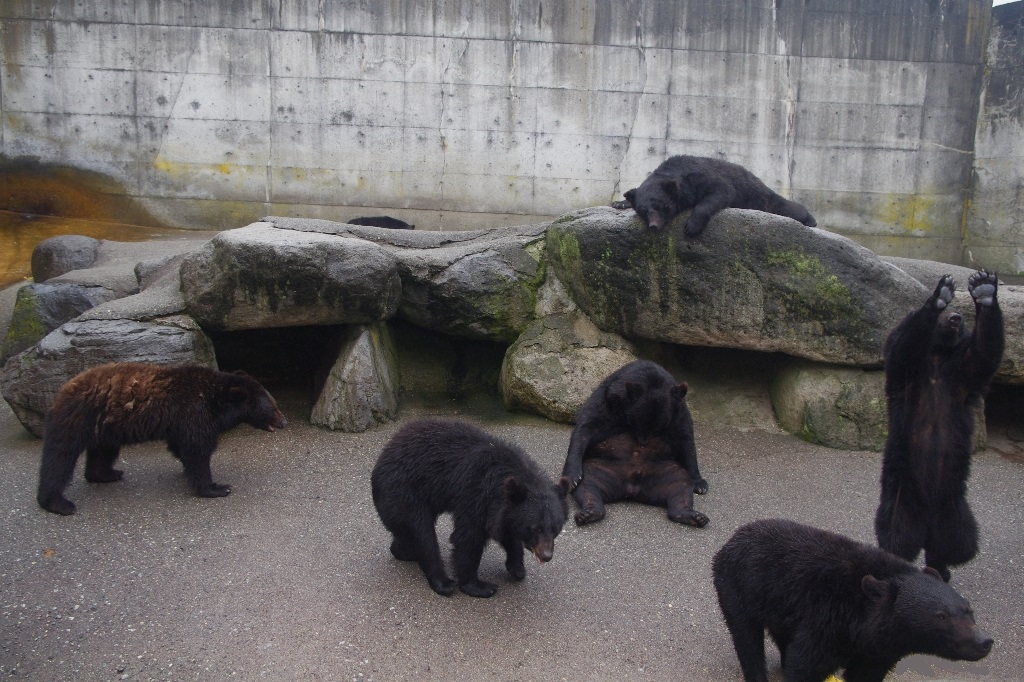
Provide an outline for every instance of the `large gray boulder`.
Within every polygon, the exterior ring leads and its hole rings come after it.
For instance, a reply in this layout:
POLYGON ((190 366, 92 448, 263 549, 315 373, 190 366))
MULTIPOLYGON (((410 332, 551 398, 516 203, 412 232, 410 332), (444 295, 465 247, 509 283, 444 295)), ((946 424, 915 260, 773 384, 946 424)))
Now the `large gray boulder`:
POLYGON ((111 362, 135 361, 168 364, 199 364, 216 368, 214 350, 210 341, 192 319, 181 315, 144 321, 124 319, 71 321, 51 332, 36 345, 10 359, 0 371, 0 391, 22 424, 35 436, 42 436, 45 414, 61 386, 69 379, 88 368, 111 362))
POLYGON ((0 367, 10 357, 33 345, 59 326, 101 303, 118 298, 116 293, 104 287, 72 284, 30 284, 19 288, 7 333, 0 345, 0 367))
POLYGON ((799 361, 790 363, 776 374, 770 386, 773 406, 780 425, 786 430, 808 441, 835 448, 878 451, 884 444, 888 430, 884 371, 819 364, 799 361))
POLYGON ((31 261, 31 270, 34 281, 39 283, 71 271, 91 267, 97 259, 100 244, 100 240, 80 235, 62 235, 43 240, 33 250, 31 261))
POLYGON ((384 249, 367 241, 326 234, 279 229, 268 223, 256 223, 246 227, 220 233, 200 250, 187 256, 181 266, 181 288, 188 312, 203 326, 215 330, 236 330, 307 325, 366 324, 388 319, 397 310, 401 287, 395 258, 384 249))
POLYGON ((617 335, 600 331, 582 312, 567 314, 552 314, 536 320, 507 351, 502 368, 500 389, 506 409, 537 413, 557 422, 572 423, 578 410, 602 380, 617 369, 638 358, 635 346, 617 335))
POLYGON ((534 319, 537 290, 544 278, 542 251, 547 225, 528 225, 477 231, 451 232, 410 231, 358 226, 313 219, 269 217, 262 219, 281 229, 352 237, 372 242, 389 251, 397 261, 402 283, 402 291, 399 316, 421 327, 454 336, 509 342, 514 341, 534 319))
POLYGON ((551 224, 546 238, 549 266, 563 282, 575 302, 602 329, 632 339, 646 339, 681 344, 782 352, 815 361, 875 367, 881 363, 881 346, 890 329, 928 294, 926 288, 906 273, 881 261, 874 253, 844 237, 763 212, 729 209, 718 212, 700 238, 686 238, 682 231, 685 213, 663 231, 645 230, 633 212, 601 207, 572 212, 551 224))
POLYGON ((311 424, 347 432, 362 432, 373 426, 395 419, 398 409, 399 370, 395 350, 386 323, 369 326, 351 326, 343 332, 336 359, 327 373, 310 415, 311 424))

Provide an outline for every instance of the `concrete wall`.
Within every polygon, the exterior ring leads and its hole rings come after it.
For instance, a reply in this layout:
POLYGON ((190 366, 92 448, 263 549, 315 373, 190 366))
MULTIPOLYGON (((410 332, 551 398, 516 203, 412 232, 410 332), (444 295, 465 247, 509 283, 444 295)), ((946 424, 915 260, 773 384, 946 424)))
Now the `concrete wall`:
POLYGON ((109 177, 102 191, 136 198, 159 220, 186 227, 234 227, 269 213, 340 219, 384 212, 431 229, 459 229, 528 222, 616 199, 670 154, 716 155, 745 165, 782 193, 808 205, 822 226, 851 236, 880 252, 959 262, 990 16, 990 0, 677 0, 661 2, 638 0, 231 0, 6 0, 1 3, 2 154, 9 161, 31 157, 109 177))
POLYGON ((968 205, 966 228, 965 264, 983 264, 1002 273, 1024 274, 1024 148, 1024 2, 1016 2, 995 8, 983 101, 975 146, 975 172, 972 197, 968 205))

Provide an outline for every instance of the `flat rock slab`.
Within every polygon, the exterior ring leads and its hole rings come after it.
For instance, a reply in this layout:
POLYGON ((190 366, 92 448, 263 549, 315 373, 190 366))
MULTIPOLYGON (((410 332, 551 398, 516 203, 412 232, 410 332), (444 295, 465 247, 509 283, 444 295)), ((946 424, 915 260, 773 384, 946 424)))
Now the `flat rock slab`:
POLYGON ((197 252, 187 255, 181 266, 181 289, 187 311, 204 327, 223 331, 307 325, 368 324, 387 319, 397 310, 401 288, 396 261, 388 251, 368 241, 327 234, 280 229, 266 223, 256 223, 246 227, 220 233, 197 252))
POLYGON ((716 215, 700 238, 692 239, 682 235, 683 215, 662 232, 641 227, 633 212, 601 207, 573 212, 554 222, 548 230, 547 249, 549 263, 575 302, 602 329, 625 337, 699 346, 726 347, 783 353, 817 361, 863 366, 880 366, 883 339, 905 314, 923 301, 929 291, 910 275, 881 261, 874 253, 844 237, 766 213, 728 208, 716 215))

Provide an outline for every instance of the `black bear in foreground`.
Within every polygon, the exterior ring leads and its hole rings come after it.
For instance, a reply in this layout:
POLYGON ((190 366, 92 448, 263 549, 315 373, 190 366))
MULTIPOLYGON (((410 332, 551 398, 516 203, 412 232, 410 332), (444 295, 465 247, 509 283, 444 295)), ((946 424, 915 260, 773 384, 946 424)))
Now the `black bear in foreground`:
POLYGON ((994 640, 977 627, 969 603, 929 568, 921 569, 880 549, 836 534, 783 519, 759 520, 739 528, 713 558, 714 585, 746 682, 768 682, 763 635, 766 629, 779 648, 786 682, 820 682, 843 667, 845 682, 881 682, 900 659, 915 652, 956 660, 978 661, 990 652, 994 640))
POLYGON ((372 498, 383 524, 393 535, 390 551, 397 560, 417 561, 434 592, 448 597, 457 587, 473 597, 491 597, 498 586, 478 578, 478 569, 485 546, 490 538, 501 544, 506 553, 505 565, 513 580, 524 579, 523 547, 527 548, 543 563, 552 560, 555 537, 560 533, 568 513, 567 496, 569 484, 564 478, 554 485, 541 469, 519 448, 465 422, 425 419, 405 424, 384 447, 371 475, 372 498), (457 580, 449 579, 442 561, 435 528, 437 516, 450 511, 453 521, 453 557, 457 580))
POLYGON ((805 225, 814 227, 817 223, 806 207, 794 201, 786 199, 770 189, 748 170, 739 165, 713 158, 680 155, 671 157, 665 161, 638 187, 624 192, 625 201, 613 202, 615 208, 633 208, 649 228, 660 229, 669 224, 674 217, 686 210, 693 209, 684 226, 686 236, 696 236, 702 233, 713 215, 726 208, 752 209, 792 218, 805 225))
POLYGON ((944 276, 921 308, 905 317, 891 332, 884 345, 889 432, 883 451, 880 503, 876 513, 875 530, 879 546, 907 560, 914 561, 923 547, 926 564, 948 581, 950 577, 949 567, 970 561, 978 551, 978 527, 965 498, 970 463, 974 425, 973 408, 977 407, 1001 361, 1004 347, 1004 325, 997 299, 997 276, 981 270, 969 277, 968 290, 975 302, 976 320, 973 333, 968 330, 960 313, 951 307, 955 285, 952 276, 944 276))
POLYGON ((578 411, 563 472, 573 486, 573 495, 579 509, 575 516, 576 524, 582 525, 600 520, 606 515, 605 503, 627 500, 666 507, 671 521, 702 528, 709 522, 706 516, 693 510, 693 493, 705 494, 709 486, 699 473, 692 418, 685 400, 687 384, 677 384, 671 374, 652 361, 637 360, 624 366, 604 379, 578 411))
POLYGON ((230 494, 230 486, 213 483, 209 464, 219 434, 243 422, 271 432, 288 424, 273 398, 256 380, 242 373, 227 373, 200 366, 163 366, 145 363, 114 363, 85 370, 64 384, 47 412, 37 500, 42 508, 61 515, 73 514, 76 506, 62 494, 72 477, 80 452, 86 451, 85 479, 93 483, 120 481, 124 472, 113 468, 123 445, 163 439, 173 455, 180 460, 193 491, 200 497, 220 497, 230 494))
POLYGON ((410 230, 415 229, 415 225, 410 224, 398 219, 388 216, 371 216, 367 217, 358 217, 347 221, 347 224, 366 226, 372 226, 390 229, 405 229, 410 230))

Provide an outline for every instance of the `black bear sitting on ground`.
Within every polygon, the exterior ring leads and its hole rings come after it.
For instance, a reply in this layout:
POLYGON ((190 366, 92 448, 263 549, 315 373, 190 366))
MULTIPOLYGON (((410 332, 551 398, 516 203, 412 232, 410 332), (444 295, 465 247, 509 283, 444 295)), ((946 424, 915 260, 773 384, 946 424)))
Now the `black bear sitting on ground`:
POLYGON ((702 233, 713 215, 725 208, 753 209, 792 218, 805 225, 813 227, 818 223, 803 205, 780 196, 742 166, 713 158, 679 155, 667 159, 638 187, 624 192, 625 201, 613 202, 615 208, 633 208, 649 228, 660 229, 669 224, 674 217, 686 210, 693 209, 684 226, 686 236, 696 236, 702 233))
POLYGON ((709 523, 706 516, 693 510, 693 493, 706 493, 709 484, 699 474, 692 417, 685 401, 686 383, 677 384, 671 374, 652 361, 639 360, 626 365, 605 378, 578 411, 562 475, 574 485, 573 495, 579 509, 575 516, 576 524, 582 525, 600 520, 605 516, 605 503, 628 500, 667 507, 669 519, 700 528, 709 523))
POLYGON ((359 217, 347 221, 347 224, 365 226, 372 226, 390 229, 405 229, 410 230, 415 229, 415 225, 410 224, 398 219, 388 216, 371 216, 367 217, 359 217))
POLYGON ((944 276, 921 308, 905 317, 888 336, 884 348, 889 430, 883 453, 880 502, 874 522, 879 546, 907 560, 914 561, 923 547, 926 565, 935 569, 947 582, 950 577, 949 566, 965 563, 977 555, 978 527, 965 498, 974 429, 973 409, 978 406, 1000 363, 1004 347, 1004 325, 997 299, 998 277, 982 270, 969 277, 968 290, 975 302, 976 320, 973 333, 966 328, 961 314, 951 307, 955 285, 952 276, 944 276))
POLYGON ((85 370, 63 385, 47 413, 37 499, 42 508, 61 515, 73 514, 76 506, 63 495, 82 450, 86 451, 85 479, 95 483, 120 481, 124 472, 112 468, 123 445, 161 439, 182 465, 195 494, 201 497, 220 497, 230 494, 230 486, 213 483, 209 464, 219 434, 243 422, 271 432, 288 424, 270 394, 256 381, 244 373, 227 373, 200 366, 163 366, 145 363, 114 363, 85 370))
POLYGON ((881 682, 900 659, 915 652, 956 660, 978 661, 991 651, 993 638, 977 628, 969 603, 928 567, 922 571, 887 552, 839 535, 783 519, 759 520, 740 528, 715 555, 712 564, 715 588, 746 682, 768 682, 763 635, 766 629, 780 650, 785 680, 823 680, 843 667, 845 682, 881 682))
POLYGON ((552 559, 555 538, 561 531, 568 512, 568 480, 562 479, 555 485, 521 449, 465 422, 425 419, 405 424, 384 447, 371 474, 372 500, 384 525, 392 534, 391 552, 396 559, 418 562, 432 589, 440 595, 450 596, 457 587, 473 597, 490 597, 498 590, 496 584, 478 579, 481 556, 489 538, 501 544, 506 553, 505 567, 514 580, 525 578, 524 545, 543 563, 552 559), (454 525, 451 538, 457 581, 450 580, 444 569, 435 528, 437 516, 450 511, 454 525))

